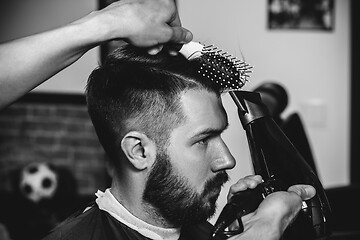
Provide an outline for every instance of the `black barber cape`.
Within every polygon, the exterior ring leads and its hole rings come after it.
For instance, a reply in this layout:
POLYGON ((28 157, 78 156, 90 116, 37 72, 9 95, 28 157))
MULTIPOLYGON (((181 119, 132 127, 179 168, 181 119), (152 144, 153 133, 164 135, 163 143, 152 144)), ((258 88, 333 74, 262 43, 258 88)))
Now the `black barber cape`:
MULTIPOLYGON (((42 240, 140 240, 149 239, 115 219, 108 213, 98 208, 97 204, 93 204, 91 208, 85 212, 81 211, 62 223, 57 227, 51 231, 49 235, 42 240)), ((195 226, 185 227, 181 230, 181 234, 179 240, 208 240, 212 227, 211 223, 205 222, 195 226)))

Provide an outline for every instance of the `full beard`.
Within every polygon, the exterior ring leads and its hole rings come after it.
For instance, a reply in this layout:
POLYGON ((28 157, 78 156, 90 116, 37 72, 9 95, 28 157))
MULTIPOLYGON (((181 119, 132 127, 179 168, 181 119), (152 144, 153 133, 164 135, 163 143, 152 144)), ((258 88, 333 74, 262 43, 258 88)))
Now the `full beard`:
POLYGON ((228 174, 224 171, 220 172, 213 178, 207 181, 205 184, 203 192, 199 194, 193 190, 187 180, 183 177, 175 173, 170 162, 169 156, 165 153, 160 153, 157 157, 156 161, 150 174, 143 195, 143 201, 153 206, 164 219, 176 227, 199 223, 205 221, 212 216, 213 216, 216 210, 216 202, 221 188, 224 183, 228 181, 228 174))

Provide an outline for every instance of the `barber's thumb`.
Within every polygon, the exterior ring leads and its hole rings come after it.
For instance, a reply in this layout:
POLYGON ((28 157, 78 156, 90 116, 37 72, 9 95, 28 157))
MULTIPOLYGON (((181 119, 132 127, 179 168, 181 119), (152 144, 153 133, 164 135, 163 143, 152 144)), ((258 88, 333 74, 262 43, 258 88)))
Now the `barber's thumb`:
POLYGON ((172 27, 172 36, 170 40, 171 42, 175 43, 184 44, 189 42, 193 39, 193 35, 192 32, 185 28, 181 27, 172 27))
POLYGON ((157 54, 163 49, 163 45, 159 44, 161 45, 154 46, 149 48, 147 51, 149 55, 155 55, 157 54))
POLYGON ((297 184, 299 185, 294 185, 289 187, 288 190, 289 192, 293 192, 300 196, 302 200, 306 200, 310 199, 315 196, 316 192, 316 190, 313 186, 309 185, 297 184))

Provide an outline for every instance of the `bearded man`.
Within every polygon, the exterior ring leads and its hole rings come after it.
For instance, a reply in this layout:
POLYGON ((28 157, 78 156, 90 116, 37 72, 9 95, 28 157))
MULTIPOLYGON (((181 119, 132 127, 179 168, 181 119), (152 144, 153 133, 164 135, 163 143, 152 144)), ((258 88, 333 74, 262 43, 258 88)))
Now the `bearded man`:
MULTIPOLYGON (((54 230, 46 239, 172 239, 209 239, 211 226, 207 221, 215 212, 217 199, 222 186, 228 179, 227 170, 235 167, 235 161, 221 136, 228 126, 227 115, 221 100, 221 87, 206 77, 198 73, 201 66, 201 57, 190 61, 179 54, 175 56, 163 51, 156 55, 149 55, 142 49, 128 45, 124 45, 109 56, 104 64, 93 71, 89 78, 86 92, 87 96, 88 110, 99 139, 110 159, 109 172, 112 178, 111 188, 97 194, 96 203, 54 230)), ((304 186, 295 187, 292 191, 275 193, 266 198, 256 212, 244 218, 244 232, 232 238, 236 239, 278 239, 299 210, 303 199, 310 197, 315 194, 304 186)), ((259 176, 248 176, 241 180, 231 188, 232 193, 249 187, 253 188, 262 181, 259 176)))

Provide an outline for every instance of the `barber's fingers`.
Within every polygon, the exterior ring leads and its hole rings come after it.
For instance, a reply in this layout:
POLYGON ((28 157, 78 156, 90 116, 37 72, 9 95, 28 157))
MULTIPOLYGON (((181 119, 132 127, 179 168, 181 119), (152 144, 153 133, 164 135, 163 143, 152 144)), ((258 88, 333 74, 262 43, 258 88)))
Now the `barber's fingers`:
POLYGON ((179 49, 173 49, 169 48, 169 53, 172 55, 176 55, 178 50, 181 48, 181 45, 190 42, 193 38, 193 36, 191 32, 185 28, 176 26, 177 27, 171 27, 171 29, 167 29, 167 34, 165 34, 159 35, 158 44, 148 49, 148 53, 151 55, 155 55, 160 52, 163 48, 163 43, 170 42, 172 42, 174 46, 176 45, 180 46, 179 49))
POLYGON ((232 195, 236 194, 237 192, 244 191, 249 188, 252 189, 253 189, 259 184, 262 182, 262 177, 259 175, 250 175, 248 176, 247 176, 238 180, 235 184, 231 185, 228 195, 228 199, 230 199, 232 195))
POLYGON ((163 45, 161 44, 162 45, 153 46, 155 47, 150 47, 148 50, 148 54, 152 55, 156 55, 157 54, 163 49, 163 45))
POLYGON ((169 42, 172 44, 184 44, 190 42, 193 38, 193 36, 191 32, 185 28, 180 26, 176 26, 172 27, 167 24, 165 24, 158 26, 160 25, 152 26, 151 28, 149 27, 143 31, 141 35, 139 36, 143 37, 136 40, 143 40, 142 44, 145 46, 147 45, 150 46, 160 44, 164 44, 169 42))
POLYGON ((288 190, 289 192, 293 192, 297 194, 303 200, 307 200, 315 196, 316 192, 315 188, 313 186, 309 185, 297 184, 299 185, 294 185, 289 187, 288 190))
POLYGON ((281 217, 290 221, 296 216, 302 205, 302 202, 311 198, 316 195, 316 191, 314 187, 309 185, 305 185, 297 184, 299 185, 294 185, 288 188, 288 191, 282 191, 276 192, 269 194, 259 206, 257 210, 257 214, 260 214, 264 216, 276 216, 281 217))

